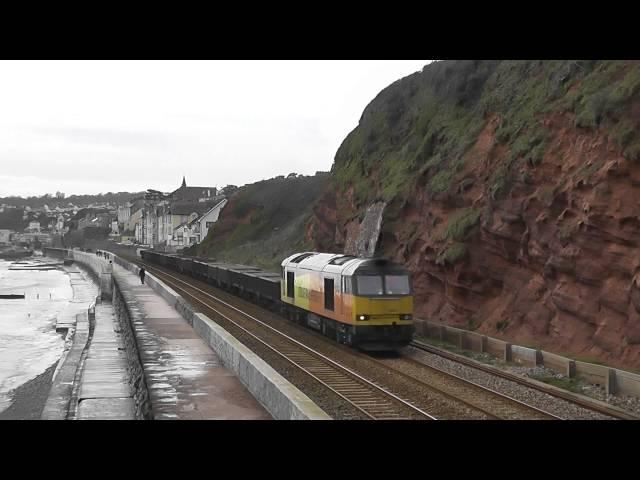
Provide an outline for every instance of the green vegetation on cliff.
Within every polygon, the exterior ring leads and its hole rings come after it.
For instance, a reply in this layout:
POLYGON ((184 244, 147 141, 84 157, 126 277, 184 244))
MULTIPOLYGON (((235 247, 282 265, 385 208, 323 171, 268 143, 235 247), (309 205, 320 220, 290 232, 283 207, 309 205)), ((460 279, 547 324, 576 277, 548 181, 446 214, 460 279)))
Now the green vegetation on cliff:
POLYGON ((570 113, 575 115, 575 126, 586 129, 599 129, 609 135, 622 147, 628 159, 640 160, 640 138, 637 134, 637 123, 632 118, 628 101, 640 92, 640 66, 635 62, 610 61, 487 61, 436 61, 419 72, 399 80, 382 91, 366 108, 357 127, 347 137, 338 150, 332 172, 337 192, 344 192, 352 186, 357 204, 362 206, 378 199, 389 201, 406 196, 417 185, 425 186, 430 195, 454 193, 462 180, 459 175, 469 160, 467 155, 490 118, 497 117, 495 141, 509 153, 489 166, 491 177, 485 188, 494 201, 507 193, 513 185, 515 168, 524 162, 532 169, 539 164, 545 152, 547 132, 542 124, 542 116, 552 113, 570 113))
MULTIPOLYGON (((338 150, 332 170, 332 187, 338 202, 338 211, 362 211, 373 202, 382 200, 388 203, 384 215, 381 248, 393 252, 402 228, 401 210, 412 197, 419 195, 436 202, 451 215, 446 233, 434 239, 447 243, 438 247, 438 263, 454 264, 466 258, 468 248, 465 238, 495 206, 506 199, 516 186, 529 184, 548 153, 553 156, 552 146, 557 149, 556 130, 550 124, 562 125, 586 138, 599 135, 611 140, 630 161, 640 161, 640 142, 637 101, 640 97, 640 62, 634 61, 444 61, 431 63, 418 72, 395 82, 380 92, 364 111, 358 125, 345 139, 338 150), (475 188, 473 196, 460 195, 471 188, 475 188), (459 226, 464 235, 456 234, 459 226), (347 201, 353 191, 352 203, 347 201)), ((573 174, 576 179, 588 179, 603 166, 600 160, 585 161, 573 174)), ((417 236, 401 233, 401 237, 411 246, 415 243, 417 236)))
POLYGON ((311 213, 311 208, 322 192, 328 178, 328 173, 319 173, 314 176, 299 176, 279 177, 244 186, 237 190, 230 198, 228 203, 223 209, 219 220, 200 245, 189 252, 193 254, 209 257, 219 261, 256 265, 269 270, 277 271, 282 260, 293 252, 311 248, 305 242, 305 225, 311 213))

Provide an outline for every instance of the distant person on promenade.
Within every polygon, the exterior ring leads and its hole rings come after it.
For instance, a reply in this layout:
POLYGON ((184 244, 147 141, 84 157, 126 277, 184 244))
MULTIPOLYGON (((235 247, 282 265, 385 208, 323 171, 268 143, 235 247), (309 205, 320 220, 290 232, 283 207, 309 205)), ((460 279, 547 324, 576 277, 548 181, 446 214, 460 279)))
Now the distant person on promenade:
POLYGON ((140 280, 141 278, 141 283, 144 284, 144 280, 146 271, 145 271, 144 267, 141 267, 139 272, 140 280))

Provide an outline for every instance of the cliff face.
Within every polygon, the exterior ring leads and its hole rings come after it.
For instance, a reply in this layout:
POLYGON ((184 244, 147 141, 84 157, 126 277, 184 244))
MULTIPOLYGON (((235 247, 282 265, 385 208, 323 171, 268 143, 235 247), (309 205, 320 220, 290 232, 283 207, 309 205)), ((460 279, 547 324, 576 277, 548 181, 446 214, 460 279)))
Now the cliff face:
POLYGON ((640 119, 640 64, 636 62, 445 61, 429 65, 421 72, 398 81, 380 93, 365 110, 357 128, 349 134, 337 152, 330 181, 306 228, 307 239, 320 251, 354 250, 368 207, 385 202, 376 252, 406 265, 412 271, 417 316, 589 359, 597 358, 619 366, 640 367, 640 139, 637 126, 640 119))

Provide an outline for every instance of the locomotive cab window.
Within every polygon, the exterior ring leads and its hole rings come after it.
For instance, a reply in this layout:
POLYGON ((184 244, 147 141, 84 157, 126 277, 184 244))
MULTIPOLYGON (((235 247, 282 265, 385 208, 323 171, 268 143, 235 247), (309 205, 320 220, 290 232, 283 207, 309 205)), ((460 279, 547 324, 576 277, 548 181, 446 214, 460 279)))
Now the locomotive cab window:
POLYGON ((409 276, 405 275, 385 275, 385 290, 386 294, 395 295, 406 295, 410 294, 409 276))
POLYGON ((294 298, 294 282, 295 276, 294 272, 288 272, 286 273, 287 277, 286 281, 287 293, 287 297, 292 298, 294 298))
POLYGON ((324 293, 325 309, 333 311, 334 309, 334 280, 325 278, 324 281, 324 293))
POLYGON ((384 295, 383 280, 381 276, 367 275, 356 276, 357 280, 357 287, 358 295, 384 295))
POLYGON ((342 279, 342 292, 346 294, 351 294, 352 292, 352 278, 350 277, 343 276, 342 279))

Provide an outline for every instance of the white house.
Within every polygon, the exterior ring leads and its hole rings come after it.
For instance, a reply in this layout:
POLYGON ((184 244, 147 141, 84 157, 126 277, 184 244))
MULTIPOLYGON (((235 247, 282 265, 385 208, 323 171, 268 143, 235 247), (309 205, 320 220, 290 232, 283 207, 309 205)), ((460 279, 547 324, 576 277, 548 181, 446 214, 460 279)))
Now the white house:
POLYGON ((7 244, 11 243, 11 239, 12 235, 14 232, 12 230, 6 229, 0 229, 0 244, 7 244))
POLYGON ((210 228, 212 227, 215 222, 217 222, 221 211, 226 204, 228 199, 224 198, 216 204, 209 210, 205 213, 198 219, 199 227, 199 238, 198 243, 206 237, 210 228))
POLYGON ((129 220, 131 215, 131 211, 132 203, 127 201, 124 205, 118 207, 117 214, 117 221, 119 225, 121 225, 125 230, 125 225, 129 220))
POLYGON ((141 223, 136 223, 134 229, 134 237, 136 242, 138 243, 142 243, 142 223, 140 222, 141 223))
POLYGON ((40 223, 39 221, 30 221, 28 226, 25 230, 26 233, 39 233, 41 232, 41 228, 40 223))
POLYGON ((185 221, 173 229, 172 235, 167 238, 167 246, 180 248, 189 246, 200 241, 200 236, 198 218, 198 213, 192 212, 185 221))
POLYGON ((217 203, 201 215, 196 212, 192 212, 186 219, 183 217, 179 219, 183 221, 178 226, 173 229, 172 234, 167 238, 167 247, 182 248, 187 247, 201 242, 206 236, 208 232, 218 220, 220 212, 228 200, 223 198, 217 203))
MULTIPOLYGON (((141 227, 143 209, 140 207, 131 213, 128 219, 124 225, 124 232, 134 232, 136 231, 141 232, 141 227)), ((136 240, 141 241, 141 233, 136 234, 136 240)))

